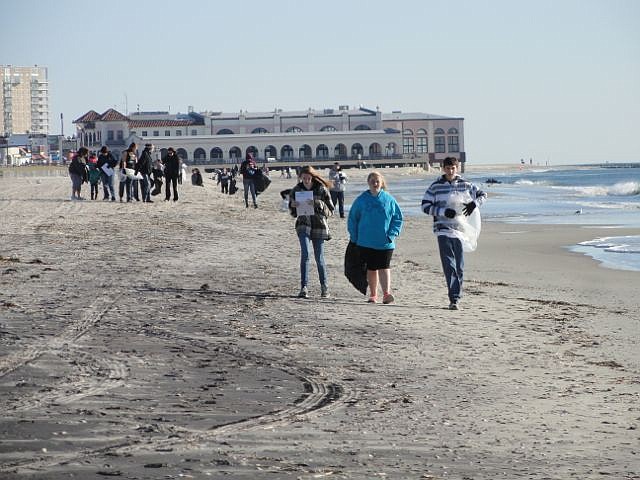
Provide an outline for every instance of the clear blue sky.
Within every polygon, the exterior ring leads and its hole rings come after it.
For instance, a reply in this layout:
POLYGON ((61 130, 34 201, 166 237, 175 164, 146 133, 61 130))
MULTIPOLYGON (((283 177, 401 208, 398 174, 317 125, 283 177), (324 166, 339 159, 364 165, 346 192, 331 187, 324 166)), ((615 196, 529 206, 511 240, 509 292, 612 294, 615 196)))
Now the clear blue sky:
POLYGON ((65 116, 64 134, 73 132, 72 120, 91 109, 101 112, 112 106, 125 113, 125 96, 128 109, 186 111, 190 104, 197 110, 223 111, 324 108, 348 105, 465 117, 465 147, 470 163, 509 163, 533 157, 535 162, 557 164, 609 161, 640 161, 640 0, 461 0, 454 2, 424 0, 302 1, 115 0, 110 2, 3 0, 0 33, 0 64, 48 66, 52 133, 60 133, 60 112, 65 116))

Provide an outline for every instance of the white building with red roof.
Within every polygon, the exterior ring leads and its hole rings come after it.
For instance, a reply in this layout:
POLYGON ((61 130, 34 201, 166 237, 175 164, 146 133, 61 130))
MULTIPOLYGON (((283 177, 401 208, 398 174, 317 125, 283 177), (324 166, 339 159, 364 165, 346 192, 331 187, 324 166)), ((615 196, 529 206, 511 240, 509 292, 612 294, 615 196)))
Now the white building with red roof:
POLYGON ((162 156, 172 146, 184 161, 197 164, 233 164, 244 158, 246 152, 252 152, 258 162, 272 161, 285 162, 320 162, 358 160, 372 163, 383 159, 394 160, 412 159, 416 162, 439 162, 446 156, 455 156, 464 162, 463 119, 426 114, 403 114, 399 111, 384 115, 379 109, 340 107, 336 109, 295 111, 249 112, 230 113, 216 112, 173 114, 166 112, 136 112, 127 116, 111 108, 100 115, 92 109, 74 121, 80 145, 96 151, 105 144, 118 156, 133 141, 140 147, 147 143, 153 143, 162 156))

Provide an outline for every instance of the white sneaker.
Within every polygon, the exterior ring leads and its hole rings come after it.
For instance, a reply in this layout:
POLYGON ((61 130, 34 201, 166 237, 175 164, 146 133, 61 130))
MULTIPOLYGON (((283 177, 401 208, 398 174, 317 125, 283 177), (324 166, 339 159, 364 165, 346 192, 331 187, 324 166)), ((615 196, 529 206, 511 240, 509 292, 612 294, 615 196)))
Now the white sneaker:
POLYGON ((307 287, 305 286, 306 287, 302 287, 298 295, 298 298, 309 298, 308 291, 307 287))

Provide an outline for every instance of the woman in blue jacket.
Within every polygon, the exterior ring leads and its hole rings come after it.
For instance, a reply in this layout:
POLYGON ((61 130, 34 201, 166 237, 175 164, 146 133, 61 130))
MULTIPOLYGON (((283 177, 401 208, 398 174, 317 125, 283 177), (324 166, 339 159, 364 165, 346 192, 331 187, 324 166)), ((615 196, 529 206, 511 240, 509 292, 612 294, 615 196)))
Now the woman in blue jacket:
POLYGON ((379 172, 375 171, 368 175, 367 180, 369 189, 360 194, 353 203, 349 212, 348 221, 348 229, 351 241, 358 245, 362 256, 367 266, 367 280, 370 290, 369 303, 377 303, 378 299, 377 291, 379 283, 383 293, 382 300, 384 304, 394 303, 394 298, 391 292, 391 286, 390 263, 395 246, 395 239, 400 234, 403 223, 403 216, 400 208, 395 198, 386 192, 386 184, 383 176, 379 172))

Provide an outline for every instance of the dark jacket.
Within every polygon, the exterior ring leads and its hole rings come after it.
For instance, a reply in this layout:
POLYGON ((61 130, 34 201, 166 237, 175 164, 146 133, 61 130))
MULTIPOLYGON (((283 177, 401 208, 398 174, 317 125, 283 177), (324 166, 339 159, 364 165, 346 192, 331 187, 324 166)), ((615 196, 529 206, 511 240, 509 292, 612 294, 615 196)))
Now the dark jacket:
POLYGON ((111 168, 113 168, 117 165, 117 161, 110 151, 105 154, 100 154, 98 157, 97 165, 96 165, 98 169, 102 171, 102 167, 106 164, 111 168))
POLYGON ((228 172, 219 172, 218 177, 218 184, 227 185, 228 185, 229 182, 231 178, 231 174, 228 172))
POLYGON ((240 172, 245 180, 252 179, 256 178, 260 173, 260 171, 257 167, 255 161, 251 159, 252 160, 246 160, 242 162, 240 168, 240 172))
POLYGON ((177 178, 180 172, 180 159, 177 154, 173 153, 174 154, 169 154, 163 159, 163 163, 165 167, 164 173, 167 178, 177 178))
POLYGON ((145 148, 142 153, 136 165, 135 169, 135 173, 141 172, 144 175, 150 175, 152 171, 153 165, 153 160, 149 149, 145 148))
POLYGON ((75 155, 72 159, 67 170, 71 173, 76 174, 82 176, 84 182, 87 180, 87 170, 86 159, 83 157, 78 156, 80 155, 75 155))

